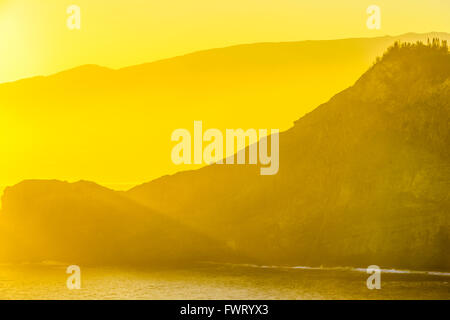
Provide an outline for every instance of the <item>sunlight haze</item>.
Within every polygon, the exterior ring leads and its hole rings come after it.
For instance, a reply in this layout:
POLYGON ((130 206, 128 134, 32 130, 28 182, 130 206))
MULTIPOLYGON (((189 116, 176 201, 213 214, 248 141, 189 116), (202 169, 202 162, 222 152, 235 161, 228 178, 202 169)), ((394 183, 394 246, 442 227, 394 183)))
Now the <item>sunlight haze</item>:
POLYGON ((353 37, 370 37, 415 32, 449 31, 450 27, 448 16, 450 2, 445 0, 401 0, 397 1, 383 0, 372 1, 350 0, 335 1, 331 0, 312 1, 276 0, 192 0, 145 1, 139 0, 120 1, 114 0, 81 0, 69 1, 53 0, 37 1, 15 0, 0 0, 0 83, 37 75, 46 75, 84 64, 96 64, 116 68, 147 62, 200 50, 245 43, 337 39, 353 37), (369 30, 366 26, 366 8, 374 3, 381 8, 382 21, 381 30, 369 30), (71 3, 81 7, 81 30, 70 31, 66 26, 67 15, 66 10, 71 3))

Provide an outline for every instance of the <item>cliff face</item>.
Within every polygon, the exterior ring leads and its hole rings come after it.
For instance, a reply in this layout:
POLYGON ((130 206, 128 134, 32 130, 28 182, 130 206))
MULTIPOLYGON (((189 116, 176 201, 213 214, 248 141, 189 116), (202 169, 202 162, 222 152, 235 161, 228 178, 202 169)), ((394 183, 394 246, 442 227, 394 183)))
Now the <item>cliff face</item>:
POLYGON ((153 208, 161 210, 202 230, 206 230, 235 250, 243 252, 257 261, 268 263, 363 265, 375 264, 388 266, 416 268, 450 268, 449 242, 450 180, 450 160, 448 146, 450 142, 450 58, 447 49, 418 46, 405 46, 393 48, 351 87, 296 122, 294 128, 280 135, 280 172, 275 176, 258 176, 258 169, 251 166, 212 166, 197 171, 177 174, 134 188, 127 193, 130 197, 153 208))

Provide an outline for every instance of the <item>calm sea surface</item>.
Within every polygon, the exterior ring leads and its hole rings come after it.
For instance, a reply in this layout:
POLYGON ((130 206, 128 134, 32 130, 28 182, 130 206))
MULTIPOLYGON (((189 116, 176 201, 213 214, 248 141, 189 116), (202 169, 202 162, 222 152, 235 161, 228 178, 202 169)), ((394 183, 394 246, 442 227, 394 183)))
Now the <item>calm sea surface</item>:
POLYGON ((68 290, 66 286, 66 265, 54 264, 44 264, 40 265, 0 265, 0 299, 445 299, 450 300, 450 273, 415 273, 406 271, 386 270, 381 273, 381 290, 367 290, 366 281, 369 275, 362 270, 354 269, 327 269, 264 267, 237 265, 203 264, 189 268, 164 270, 155 269, 94 268, 81 266, 82 290, 68 290))

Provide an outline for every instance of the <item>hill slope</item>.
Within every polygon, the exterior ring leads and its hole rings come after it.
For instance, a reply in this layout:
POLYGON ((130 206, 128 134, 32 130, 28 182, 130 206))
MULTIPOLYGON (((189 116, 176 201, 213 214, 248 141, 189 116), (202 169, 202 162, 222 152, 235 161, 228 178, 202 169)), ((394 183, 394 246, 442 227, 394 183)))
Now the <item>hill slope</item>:
POLYGON ((448 250, 450 243, 450 152, 450 56, 447 49, 418 46, 394 47, 350 88, 336 95, 329 101, 296 122, 294 127, 280 135, 280 172, 274 176, 260 176, 256 166, 214 166, 162 178, 134 188, 127 193, 129 197, 155 209, 160 210, 181 221, 188 221, 196 230, 210 231, 210 235, 259 262, 266 263, 349 265, 366 266, 372 264, 396 267, 450 269, 450 257, 448 250))

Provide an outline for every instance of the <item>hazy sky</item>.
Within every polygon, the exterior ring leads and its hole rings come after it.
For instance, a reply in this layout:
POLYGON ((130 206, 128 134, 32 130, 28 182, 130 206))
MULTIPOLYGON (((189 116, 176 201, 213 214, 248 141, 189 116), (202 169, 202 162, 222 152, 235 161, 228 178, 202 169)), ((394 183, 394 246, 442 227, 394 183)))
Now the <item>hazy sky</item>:
POLYGON ((392 35, 410 32, 450 31, 450 0, 307 0, 119 0, 32 0, 0 0, 0 83, 34 75, 48 74, 83 64, 91 63, 116 68, 165 58, 198 50, 244 43, 271 41, 287 41, 392 35), (382 25, 380 30, 369 30, 366 26, 367 15, 366 10, 370 4, 377 4, 381 9, 382 25), (66 25, 67 16, 66 9, 71 3, 81 7, 81 30, 69 30, 66 25))

